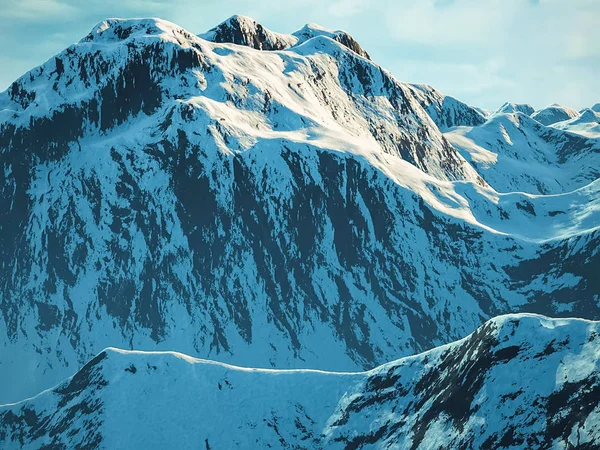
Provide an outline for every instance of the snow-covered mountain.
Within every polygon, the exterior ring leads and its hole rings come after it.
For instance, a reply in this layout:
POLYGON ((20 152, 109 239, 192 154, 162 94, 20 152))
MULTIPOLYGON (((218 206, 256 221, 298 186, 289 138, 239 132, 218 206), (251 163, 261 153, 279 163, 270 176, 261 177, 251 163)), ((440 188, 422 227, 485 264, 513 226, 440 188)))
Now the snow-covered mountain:
POLYGON ((567 448, 592 449, 600 447, 600 323, 573 319, 554 320, 532 315, 513 315, 494 318, 463 340, 362 373, 333 373, 306 370, 286 371, 241 368, 192 358, 179 353, 148 353, 109 349, 101 352, 71 378, 32 399, 0 407, 0 436, 6 449, 68 448, 147 449, 179 448, 309 448, 324 449, 395 448, 418 449, 475 448, 567 448))
POLYGON ((505 114, 495 113, 483 126, 473 127, 462 127, 445 132, 445 137, 472 165, 489 184, 501 192, 510 192, 521 191, 533 194, 557 194, 571 191, 585 186, 597 179, 600 175, 600 140, 597 135, 581 133, 582 136, 573 133, 576 127, 581 126, 580 120, 561 122, 552 127, 546 127, 527 115, 520 113, 505 114))
POLYGON ((596 138, 600 138, 600 113, 592 109, 583 109, 579 115, 571 119, 553 124, 552 127, 554 128, 579 134, 585 137, 596 138))
POLYGON ((571 119, 578 116, 579 113, 575 109, 568 107, 562 106, 557 104, 554 104, 542 109, 534 112, 531 117, 542 124, 547 126, 559 122, 571 119))
MULTIPOLYGON (((484 129, 499 120, 429 88, 402 83, 373 62, 350 35, 310 25, 289 36, 271 32, 250 19, 236 16, 200 37, 164 20, 104 20, 78 43, 21 77, 0 95, 0 256, 0 402, 21 400, 61 381, 105 347, 174 351, 246 366, 360 371, 458 339, 499 313, 530 311, 552 315, 600 319, 599 291, 600 181, 594 181, 598 142, 556 129, 528 125, 525 133, 556 148, 555 169, 578 164, 581 175, 543 179, 557 195, 536 195, 518 175, 506 190, 461 147, 451 145, 449 136, 466 126, 484 129)), ((522 134, 518 125, 510 133, 522 134)))
POLYGON ((493 114, 507 114, 520 112, 530 117, 535 111, 531 105, 527 104, 521 104, 509 102, 505 102, 501 107, 496 110, 493 114))

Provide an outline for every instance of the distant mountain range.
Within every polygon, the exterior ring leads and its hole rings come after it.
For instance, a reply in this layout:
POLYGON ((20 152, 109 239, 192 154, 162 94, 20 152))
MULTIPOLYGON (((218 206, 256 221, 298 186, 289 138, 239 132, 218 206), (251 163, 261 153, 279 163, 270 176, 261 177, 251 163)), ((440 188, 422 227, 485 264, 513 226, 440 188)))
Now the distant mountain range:
MULTIPOLYGON (((218 400, 192 373, 227 392, 222 373, 235 373, 237 394, 228 393, 228 400, 277 397, 277 379, 298 382, 298 391, 286 393, 229 436, 207 435, 193 448, 224 448, 252 438, 257 446, 301 447, 312 439, 348 448, 395 445, 417 448, 572 445, 598 440, 597 411, 589 408, 568 422, 555 408, 571 408, 578 394, 587 401, 596 394, 597 356, 592 356, 589 391, 553 390, 544 385, 494 387, 493 378, 519 371, 536 378, 536 360, 555 370, 568 359, 589 351, 581 336, 598 325, 580 320, 559 321, 526 315, 492 319, 511 312, 600 320, 600 180, 600 107, 578 111, 555 105, 536 112, 530 105, 507 103, 494 113, 473 107, 428 86, 402 83, 378 65, 350 34, 309 24, 293 34, 274 33, 248 17, 235 16, 199 36, 161 19, 107 19, 78 42, 15 81, 0 97, 0 337, 0 404, 31 397, 77 372, 73 379, 27 402, 0 408, 0 439, 18 446, 67 445, 71 438, 91 446, 145 446, 153 430, 117 442, 111 431, 147 416, 162 423, 173 408, 166 400, 151 413, 152 398, 140 394, 145 388, 164 396, 161 385, 192 386, 196 395, 218 400), (406 357, 370 372, 351 375, 304 372, 250 372, 167 354, 128 353, 124 350, 177 352, 240 366, 282 369, 314 369, 339 372, 362 371, 406 357), (435 367, 446 386, 479 360, 485 367, 468 393, 440 388, 426 372, 435 367), (481 424, 473 409, 502 408, 496 429, 481 424), (550 418, 543 424, 516 412, 525 405, 550 418), (530 330, 504 341, 494 340, 512 328, 530 330), (446 402, 468 399, 455 413, 446 402), (132 397, 125 409, 119 401, 128 391, 132 397), (440 405, 423 399, 439 394, 440 405), (251 373, 262 379, 254 390, 251 373), (475 332, 466 340, 435 349, 475 332)), ((190 402, 199 420, 216 411, 190 402)), ((242 425, 240 415, 226 419, 242 425)))

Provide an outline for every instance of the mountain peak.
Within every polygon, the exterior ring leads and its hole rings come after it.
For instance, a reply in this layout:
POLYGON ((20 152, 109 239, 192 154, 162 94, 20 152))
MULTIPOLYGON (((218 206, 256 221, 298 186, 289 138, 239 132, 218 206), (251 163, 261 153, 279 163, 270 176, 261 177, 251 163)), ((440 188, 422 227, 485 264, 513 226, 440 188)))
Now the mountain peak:
POLYGON ((537 111, 530 116, 544 125, 548 126, 553 124, 559 122, 571 119, 578 116, 578 112, 572 108, 553 103, 547 107, 537 111))
POLYGON ((239 15, 234 15, 229 18, 207 32, 199 35, 203 39, 218 43, 229 43, 246 46, 259 50, 273 51, 286 49, 296 43, 296 39, 289 35, 277 33, 271 31, 250 17, 239 15))
POLYGON ((483 124, 486 119, 485 113, 450 96, 442 94, 429 85, 417 84, 411 84, 409 87, 428 114, 439 128, 444 131, 457 126, 475 126, 483 124))
POLYGON ((232 24, 237 22, 238 23, 243 23, 254 26, 258 24, 259 25, 257 21, 252 18, 248 16, 236 14, 234 14, 223 22, 223 23, 227 23, 232 24))
POLYGON ((533 114, 535 110, 531 105, 527 104, 522 104, 509 102, 505 102, 499 109, 494 112, 494 114, 505 113, 511 113, 520 112, 529 116, 533 114))
POLYGON ((293 33, 293 36, 298 39, 298 44, 302 43, 310 39, 321 36, 328 37, 336 41, 363 57, 370 60, 370 56, 350 34, 342 30, 333 31, 319 25, 311 23, 305 25, 299 30, 293 33))
POLYGON ((306 31, 310 31, 323 32, 333 33, 333 31, 315 23, 306 23, 301 29, 294 33, 295 35, 306 31))
POLYGON ((311 23, 305 25, 299 30, 291 34, 277 33, 270 30, 252 18, 240 15, 234 15, 229 18, 207 32, 199 35, 200 38, 217 43, 228 43, 250 47, 258 50, 269 51, 284 50, 296 46, 316 37, 329 37, 361 56, 370 60, 370 56, 350 34, 341 30, 333 31, 317 24, 311 23))
POLYGON ((592 109, 591 108, 587 108, 583 110, 582 110, 578 119, 582 122, 599 122, 600 124, 600 114, 592 109))
POLYGON ((269 30, 257 21, 249 16, 234 14, 210 30, 222 29, 226 27, 232 29, 238 29, 242 31, 253 30, 257 30, 262 29, 271 32, 269 30))
POLYGON ((114 41, 127 39, 131 36, 142 35, 159 35, 164 33, 173 34, 184 31, 182 28, 171 22, 157 18, 137 18, 133 19, 115 18, 109 18, 100 22, 92 28, 89 34, 82 39, 82 42, 97 41, 114 41))

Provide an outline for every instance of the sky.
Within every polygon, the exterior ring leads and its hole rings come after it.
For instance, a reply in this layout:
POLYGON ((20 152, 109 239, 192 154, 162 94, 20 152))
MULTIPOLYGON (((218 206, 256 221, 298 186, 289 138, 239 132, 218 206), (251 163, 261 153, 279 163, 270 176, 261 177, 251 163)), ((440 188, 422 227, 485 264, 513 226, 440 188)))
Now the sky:
POLYGON ((196 34, 206 31, 234 14, 250 16, 273 31, 291 33, 306 23, 316 23, 330 29, 343 29, 352 34, 378 64, 389 70, 401 81, 430 84, 441 91, 473 105, 493 110, 506 101, 531 104, 537 109, 556 103, 581 109, 600 102, 600 0, 256 0, 252 2, 232 0, 0 0, 0 90, 6 89, 15 79, 83 37, 100 21, 109 17, 158 17, 174 22, 196 34))

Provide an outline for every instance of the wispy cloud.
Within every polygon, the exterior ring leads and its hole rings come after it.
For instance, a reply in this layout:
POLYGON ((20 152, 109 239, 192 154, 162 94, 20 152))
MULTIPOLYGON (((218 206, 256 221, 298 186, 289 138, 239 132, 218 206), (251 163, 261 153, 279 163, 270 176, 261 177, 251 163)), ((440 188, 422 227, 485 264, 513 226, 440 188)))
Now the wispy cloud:
POLYGON ((340 0, 335 2, 329 6, 328 11, 332 16, 338 17, 351 16, 362 13, 364 11, 369 8, 369 7, 372 2, 368 0, 340 0))
POLYGON ((408 77, 413 81, 425 81, 434 83, 440 88, 474 103, 479 102, 491 108, 506 100, 531 102, 540 107, 557 100, 548 97, 553 94, 566 92, 563 86, 570 85, 571 101, 568 95, 559 95, 563 100, 578 107, 593 103, 600 95, 600 89, 591 83, 586 75, 600 70, 600 45, 595 31, 600 20, 600 2, 587 0, 545 0, 535 1, 513 0, 451 0, 440 4, 439 0, 399 0, 387 5, 386 26, 398 49, 397 73, 402 78, 402 59, 411 57, 415 50, 421 55, 412 62, 408 77), (441 75, 432 71, 432 64, 445 72, 441 75), (491 66, 490 61, 503 61, 498 66, 491 66), (558 65, 564 68, 560 73, 553 69, 558 65), (444 52, 451 56, 448 62, 444 56, 444 52))
POLYGON ((600 47, 595 30, 600 22, 600 2, 585 0, 546 0, 538 1, 508 0, 454 0, 440 5, 439 0, 396 0, 393 5, 389 4, 385 15, 390 35, 402 42, 417 42, 439 47, 446 47, 458 45, 495 50, 503 48, 507 51, 518 51, 528 50, 535 52, 543 50, 561 57, 586 57, 600 54, 600 47))
POLYGON ((77 8, 64 1, 56 0, 5 0, 7 3, 0 8, 0 18, 4 19, 19 20, 42 22, 62 17, 71 16, 77 12, 77 8))

